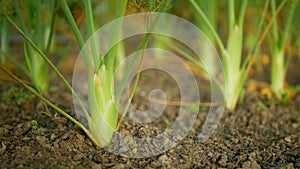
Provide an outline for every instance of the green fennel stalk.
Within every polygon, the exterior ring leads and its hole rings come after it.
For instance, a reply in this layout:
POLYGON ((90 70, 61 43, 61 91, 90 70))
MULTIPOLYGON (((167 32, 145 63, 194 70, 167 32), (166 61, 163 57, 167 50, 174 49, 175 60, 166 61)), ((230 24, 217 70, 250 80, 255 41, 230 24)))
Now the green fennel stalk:
POLYGON ((285 86, 284 88, 285 79, 287 68, 288 60, 290 59, 286 59, 285 50, 287 40, 289 37, 291 29, 293 16, 295 12, 296 4, 296 2, 293 2, 290 7, 289 12, 286 18, 285 28, 283 33, 281 35, 280 33, 277 22, 276 16, 276 2, 275 0, 271 0, 271 10, 272 14, 275 18, 272 23, 272 31, 270 32, 268 40, 271 53, 271 87, 276 97, 281 100, 284 96, 285 92, 285 86), (272 34, 273 41, 272 42, 270 35, 272 34))
MULTIPOLYGON (((114 64, 116 52, 116 48, 112 48, 109 52, 106 60, 99 54, 97 54, 95 46, 95 42, 93 38, 91 43, 92 53, 92 57, 87 55, 84 48, 83 50, 83 54, 88 72, 88 97, 90 110, 90 114, 86 114, 87 119, 89 128, 99 143, 103 146, 105 146, 109 144, 117 124, 118 112, 115 104, 114 95, 114 85, 113 78, 114 64)), ((65 14, 79 45, 81 49, 84 47, 83 39, 79 30, 71 13, 67 3, 65 0, 60 1, 60 2, 65 14)), ((91 6, 90 1, 84 1, 84 3, 86 14, 88 33, 90 37, 94 32, 94 26, 91 6)), ((127 0, 125 0, 120 2, 117 10, 116 17, 117 18, 124 16, 127 4, 127 0)), ((118 38, 121 23, 118 23, 115 27, 113 31, 113 38, 118 38)), ((112 43, 113 41, 116 39, 112 39, 112 43)))
POLYGON ((220 37, 217 33, 212 24, 199 6, 194 0, 190 0, 191 3, 196 10, 200 17, 204 22, 207 26, 211 33, 211 35, 215 40, 221 52, 222 62, 224 67, 225 77, 225 91, 224 95, 225 99, 225 104, 228 109, 233 110, 236 106, 240 92, 241 92, 244 82, 246 79, 246 71, 241 68, 242 64, 241 64, 243 41, 243 26, 245 13, 247 5, 247 0, 242 1, 241 9, 240 11, 238 20, 236 19, 235 14, 235 0, 228 0, 229 17, 228 15, 229 23, 229 34, 227 39, 227 43, 226 47, 222 42, 220 37))

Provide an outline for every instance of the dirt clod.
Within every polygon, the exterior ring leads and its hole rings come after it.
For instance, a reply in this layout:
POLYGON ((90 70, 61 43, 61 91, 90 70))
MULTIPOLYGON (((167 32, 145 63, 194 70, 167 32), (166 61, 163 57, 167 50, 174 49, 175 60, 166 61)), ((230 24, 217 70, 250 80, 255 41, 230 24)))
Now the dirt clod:
POLYGON ((47 138, 44 136, 36 136, 36 141, 42 146, 46 144, 46 142, 47 138))
POLYGON ((66 124, 68 120, 66 118, 62 117, 53 117, 52 120, 55 124, 60 125, 62 125, 66 124))
POLYGON ((96 164, 92 166, 92 169, 102 169, 101 165, 100 164, 96 164))
POLYGON ((20 136, 25 133, 31 129, 31 122, 24 122, 26 123, 22 123, 18 125, 17 124, 14 134, 14 136, 20 136))
POLYGON ((0 127, 0 135, 5 135, 10 131, 8 129, 4 127, 0 127))
POLYGON ((163 155, 161 156, 160 156, 158 160, 159 162, 160 163, 164 166, 166 166, 170 164, 170 159, 166 156, 168 155, 163 155))
POLYGON ((255 160, 250 157, 247 161, 243 163, 242 167, 245 169, 261 169, 261 166, 259 165, 258 164, 255 160))
POLYGON ((228 159, 226 155, 222 155, 219 161, 218 162, 219 165, 223 167, 225 167, 227 163, 228 159))

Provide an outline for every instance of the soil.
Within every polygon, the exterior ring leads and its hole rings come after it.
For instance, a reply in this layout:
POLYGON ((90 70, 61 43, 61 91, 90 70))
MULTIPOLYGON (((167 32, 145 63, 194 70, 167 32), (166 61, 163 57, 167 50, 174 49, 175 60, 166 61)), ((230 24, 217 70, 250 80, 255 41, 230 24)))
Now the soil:
MULTIPOLYGON (((269 99, 260 98, 258 93, 246 94, 244 102, 234 111, 225 111, 215 133, 205 143, 200 143, 197 137, 208 113, 204 110, 199 113, 196 122, 188 135, 173 148, 159 155, 147 158, 127 158, 110 153, 100 148, 96 148, 84 132, 73 123, 50 109, 51 118, 40 112, 45 111, 42 102, 34 97, 30 93, 14 83, 1 83, 0 124, 0 168, 92 168, 96 169, 105 168, 251 168, 255 169, 264 168, 300 168, 300 96, 293 98, 286 107, 269 99), (8 93, 11 88, 15 89, 8 93)), ((155 122, 146 125, 136 124, 126 120, 121 126, 120 132, 134 137, 149 137, 162 132, 174 121, 177 115, 178 107, 174 106, 167 106, 166 110, 155 122)), ((147 82, 147 78, 158 76, 159 72, 154 72, 148 76, 144 76, 144 83, 140 82, 141 87, 148 86, 134 96, 134 105, 141 110, 147 109, 149 104, 143 95, 158 85, 165 85, 164 89, 171 100, 178 100, 178 92, 174 83, 166 78, 158 78, 155 83, 147 82)), ((50 93, 48 98, 54 103, 71 115, 76 118, 72 102, 72 95, 60 84, 59 90, 50 93)))

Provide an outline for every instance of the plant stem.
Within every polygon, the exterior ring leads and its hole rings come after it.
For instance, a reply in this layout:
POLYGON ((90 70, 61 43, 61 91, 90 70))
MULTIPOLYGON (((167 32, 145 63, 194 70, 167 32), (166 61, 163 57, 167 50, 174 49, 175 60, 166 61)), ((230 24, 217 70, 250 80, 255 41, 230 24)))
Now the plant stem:
MULTIPOLYGON (((257 55, 261 45, 268 34, 268 33, 272 26, 273 21, 282 9, 287 1, 288 0, 283 0, 277 9, 275 13, 272 17, 261 36, 256 36, 258 37, 257 41, 256 46, 253 46, 248 53, 248 54, 245 59, 245 61, 243 65, 243 69, 247 71, 247 73, 253 63, 252 59, 251 58, 257 55)), ((267 10, 267 7, 269 3, 269 0, 267 0, 266 4, 265 5, 264 11, 262 16, 261 19, 259 26, 258 33, 259 35, 260 29, 261 29, 264 22, 264 18, 266 14, 267 10)))
POLYGON ((272 0, 271 3, 272 14, 275 18, 272 23, 273 33, 275 45, 275 47, 272 42, 269 41, 269 43, 271 51, 272 58, 271 63, 271 87, 277 98, 281 100, 283 99, 284 90, 285 74, 287 69, 286 65, 288 64, 287 60, 285 59, 285 55, 284 51, 290 30, 295 9, 295 3, 293 3, 289 12, 285 25, 286 26, 284 31, 282 35, 279 34, 279 32, 277 24, 277 20, 275 16, 276 12, 276 5, 274 0, 272 0))
MULTIPOLYGON (((133 97, 139 80, 142 66, 143 63, 144 53, 147 46, 150 38, 152 34, 150 33, 146 33, 139 47, 138 46, 138 51, 142 50, 141 63, 140 61, 139 69, 133 88, 130 94, 130 96, 125 107, 125 108, 119 121, 116 128, 118 130, 123 120, 127 113, 133 97)), ((140 54, 139 53, 139 52, 135 54, 134 58, 128 67, 128 68, 125 72, 125 74, 120 83, 120 85, 117 91, 116 96, 116 103, 118 103, 119 103, 120 98, 123 90, 125 86, 125 82, 126 82, 134 66, 138 59, 140 54)), ((151 20, 152 18, 152 14, 148 14, 147 21, 147 28, 148 32, 152 32, 153 29, 158 18, 160 17, 155 17, 153 21, 151 20)), ((165 10, 167 4, 165 0, 162 6, 160 6, 159 11, 165 10)), ((151 9, 153 6, 153 1, 150 1, 149 9, 151 9)), ((119 105, 117 104, 117 105, 118 107, 119 105)))
MULTIPOLYGON (((213 76, 216 72, 216 60, 214 57, 210 57, 214 54, 214 50, 213 46, 215 46, 215 39, 212 37, 210 29, 208 29, 207 25, 204 23, 202 18, 197 15, 195 16, 197 24, 201 30, 208 38, 209 39, 204 38, 202 41, 201 45, 201 49, 206 49, 201 51, 200 55, 203 60, 203 63, 205 63, 205 67, 213 76)), ((216 26, 217 17, 217 0, 200 0, 202 1, 197 1, 199 8, 204 9, 203 11, 209 20, 215 30, 216 26)))
MULTIPOLYGON (((235 6, 234 1, 236 0, 228 0, 228 11, 229 15, 228 13, 229 22, 228 26, 229 26, 228 28, 229 32, 229 36, 230 37, 231 33, 232 34, 234 27, 236 23, 235 18, 235 6)), ((229 38, 228 39, 229 40, 231 38, 229 38)))
POLYGON ((17 15, 18 20, 20 23, 22 30, 26 33, 24 34, 29 35, 28 32, 25 22, 25 20, 21 14, 20 7, 19 9, 18 2, 15 0, 14 1, 14 6, 16 13, 16 17, 17 15))
MULTIPOLYGON (((43 31, 42 28, 42 19, 41 4, 41 0, 34 0, 34 2, 36 9, 35 9, 36 14, 35 18, 36 16, 36 26, 35 30, 37 33, 36 32, 37 38, 36 43, 39 48, 42 49, 43 47, 42 32, 43 31)), ((33 19, 32 17, 31 19, 33 19)))
POLYGON ((225 50, 224 44, 222 43, 221 39, 212 25, 208 19, 198 5, 195 1, 196 0, 190 0, 190 1, 198 13, 210 30, 214 39, 215 39, 218 46, 223 53, 225 50))
MULTIPOLYGON (((273 36, 275 40, 276 41, 277 41, 279 37, 278 28, 276 16, 272 23, 272 30, 273 36)), ((276 1, 272 0, 271 1, 271 9, 272 15, 274 15, 276 11, 276 1)))
MULTIPOLYGON (((259 11, 257 10, 258 15, 259 13, 260 20, 259 22, 257 31, 255 40, 254 44, 258 44, 260 39, 259 37, 260 37, 259 35, 263 26, 264 22, 265 22, 264 19, 266 15, 268 7, 270 0, 266 0, 262 15, 261 15, 259 11)), ((253 45, 248 52, 246 56, 244 64, 243 64, 243 67, 246 67, 247 64, 245 64, 246 63, 248 63, 250 58, 251 54, 253 54, 255 47, 255 45, 253 45)))
POLYGON ((145 52, 145 49, 143 49, 139 68, 137 76, 135 80, 135 82, 133 88, 131 92, 128 100, 124 110, 120 119, 118 122, 116 129, 117 130, 119 130, 120 126, 123 121, 123 120, 126 115, 134 95, 137 87, 138 82, 139 82, 141 71, 142 66, 145 52))
POLYGON ((72 31, 73 32, 79 46, 83 53, 82 54, 84 57, 85 62, 88 69, 89 74, 91 74, 95 71, 93 71, 92 63, 90 57, 87 53, 86 49, 83 49, 84 45, 84 40, 75 21, 67 3, 66 0, 60 0, 60 3, 68 21, 71 27, 72 31))
POLYGON ((0 51, 0 54, 1 56, 6 58, 14 65, 25 75, 28 77, 30 77, 30 74, 26 68, 12 56, 10 54, 6 53, 5 53, 2 51, 0 51))
MULTIPOLYGON (((93 15, 92 11, 91 2, 90 0, 85 0, 84 3, 85 10, 87 23, 88 37, 90 38, 95 32, 93 19, 93 15)), ((97 56, 97 52, 96 48, 95 39, 93 38, 90 39, 91 42, 92 56, 94 65, 93 63, 94 69, 96 69, 98 67, 100 67, 100 65, 98 65, 100 62, 99 56, 97 56)), ((101 59, 103 59, 102 57, 101 59)))
MULTIPOLYGON (((9 32, 8 27, 8 25, 6 20, 3 20, 0 26, 1 40, 1 52, 5 53, 9 53, 9 39, 8 34, 9 36, 8 30, 9 32)), ((5 64, 6 62, 6 58, 5 56, 1 56, 0 59, 0 63, 5 64)))
POLYGON ((273 20, 277 18, 274 18, 277 16, 284 6, 285 4, 288 0, 283 0, 280 4, 275 13, 272 17, 268 25, 267 25, 265 30, 260 37, 260 39, 254 51, 254 55, 253 53, 254 56, 257 55, 257 54, 259 50, 259 48, 262 44, 265 38, 269 32, 269 31, 272 26, 273 20))
POLYGON ((80 48, 83 48, 84 44, 84 41, 79 30, 75 21, 70 10, 66 1, 67 0, 60 0, 60 3, 64 12, 69 23, 74 34, 78 44, 80 48))
MULTIPOLYGON (((117 22, 115 26, 114 27, 113 33, 110 46, 111 47, 113 48, 108 52, 107 57, 106 63, 107 67, 107 70, 109 74, 109 75, 111 79, 113 74, 114 68, 115 58, 116 52, 116 48, 111 46, 114 45, 111 43, 115 43, 117 39, 118 38, 119 38, 121 32, 120 32, 122 24, 122 22, 117 22)), ((117 11, 115 17, 115 19, 117 19, 125 15, 125 13, 127 5, 128 0, 122 0, 118 5, 117 11)))
POLYGON ((52 15, 51 20, 50 30, 49 37, 47 38, 48 40, 46 46, 46 56, 49 56, 51 44, 51 42, 53 38, 54 34, 54 30, 55 20, 56 12, 57 0, 54 0, 53 3, 52 15))

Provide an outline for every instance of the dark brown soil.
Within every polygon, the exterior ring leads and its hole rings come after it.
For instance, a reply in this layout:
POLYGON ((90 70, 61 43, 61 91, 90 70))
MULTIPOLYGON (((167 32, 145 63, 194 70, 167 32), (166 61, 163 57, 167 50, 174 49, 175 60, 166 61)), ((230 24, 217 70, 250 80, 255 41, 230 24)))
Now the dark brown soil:
MULTIPOLYGON (((74 124, 50 109, 52 118, 38 112, 44 110, 42 103, 24 90, 23 95, 19 95, 22 88, 13 83, 7 84, 1 83, 0 124, 0 168, 125 168, 255 168, 300 168, 300 100, 299 96, 290 101, 287 107, 260 98, 256 94, 246 95, 245 100, 235 111, 225 111, 216 132, 209 140, 200 144, 196 138, 207 115, 206 111, 200 112, 192 130, 177 146, 162 154, 148 158, 136 159, 126 158, 112 154, 102 149, 97 149, 83 131, 74 124), (6 92, 12 88, 16 88, 11 92, 6 92)), ((151 125, 138 125, 125 121, 121 127, 121 132, 138 137, 148 137, 164 131, 169 125, 167 121, 172 122, 176 117, 177 107, 168 106, 164 114, 151 125)), ((72 96, 64 88, 59 86, 59 90, 50 94, 49 99, 61 108, 75 117, 72 102, 72 96)), ((160 84, 165 84, 165 90, 170 93, 174 101, 178 97, 172 83, 166 83, 163 78, 154 84, 148 83, 149 88, 144 90, 151 90, 151 85, 160 84)), ((140 109, 146 109, 148 102, 141 97, 138 93, 134 100, 134 104, 140 109)))

